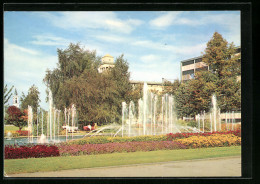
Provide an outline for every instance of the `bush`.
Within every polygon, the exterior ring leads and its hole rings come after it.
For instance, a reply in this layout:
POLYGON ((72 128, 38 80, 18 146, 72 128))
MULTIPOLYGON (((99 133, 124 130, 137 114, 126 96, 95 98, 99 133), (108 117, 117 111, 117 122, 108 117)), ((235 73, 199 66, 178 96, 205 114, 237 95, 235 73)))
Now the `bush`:
POLYGON ((148 135, 147 136, 143 136, 127 137, 116 137, 102 136, 86 137, 81 139, 70 141, 66 143, 62 143, 65 144, 69 145, 76 144, 80 145, 89 144, 99 144, 110 143, 131 142, 136 141, 134 142, 147 141, 165 141, 167 140, 167 136, 165 135, 151 135, 153 136, 148 135))
POLYGON ((18 136, 28 136, 28 131, 26 130, 27 131, 23 131, 17 130, 19 131, 15 131, 20 135, 18 136))
POLYGON ((119 142, 117 143, 128 142, 134 142, 153 141, 171 141, 177 139, 186 138, 192 136, 199 136, 197 135, 204 136, 209 136, 213 134, 233 134, 238 136, 240 135, 241 137, 241 131, 239 130, 235 130, 237 131, 218 132, 206 133, 178 133, 174 134, 172 133, 165 135, 148 135, 144 136, 124 137, 117 137, 101 136, 85 137, 77 140, 69 141, 65 143, 60 143, 63 144, 71 145, 76 144, 80 145, 89 144, 99 144, 110 143, 114 143, 119 142))
POLYGON ((198 125, 197 121, 191 120, 192 121, 187 121, 187 126, 195 127, 199 126, 198 125))
POLYGON ((59 150, 57 146, 53 145, 49 146, 43 145, 36 145, 31 147, 27 146, 16 146, 6 145, 5 148, 5 159, 14 159, 25 158, 36 157, 34 158, 44 157, 59 156, 59 150))
POLYGON ((151 141, 147 142, 133 142, 115 143, 95 144, 75 145, 60 145, 59 148, 60 154, 64 156, 69 156, 67 155, 73 156, 82 155, 101 154, 119 152, 126 152, 147 151, 162 150, 183 149, 187 149, 185 148, 187 147, 182 144, 170 141, 151 141))

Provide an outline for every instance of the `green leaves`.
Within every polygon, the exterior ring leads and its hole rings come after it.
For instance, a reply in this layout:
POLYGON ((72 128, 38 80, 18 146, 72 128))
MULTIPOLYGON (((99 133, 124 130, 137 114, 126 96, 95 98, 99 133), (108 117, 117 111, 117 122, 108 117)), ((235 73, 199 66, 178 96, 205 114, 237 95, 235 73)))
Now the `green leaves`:
POLYGON ((132 88, 129 79, 130 74, 128 71, 128 64, 121 54, 115 61, 115 67, 108 72, 98 73, 97 69, 101 61, 101 57, 96 56, 96 52, 86 50, 80 47, 79 43, 77 44, 70 44, 67 49, 64 50, 58 49, 59 62, 56 68, 52 71, 47 71, 44 80, 45 84, 51 89, 53 96, 55 107, 62 110, 74 103, 79 113, 79 122, 84 123, 89 123, 93 122, 101 124, 109 123, 115 121, 119 122, 121 114, 121 105, 122 101, 129 101, 134 98, 130 95, 132 88))
POLYGON ((35 113, 37 112, 37 108, 39 107, 40 98, 39 96, 40 94, 37 87, 34 85, 33 85, 29 88, 27 96, 24 95, 24 93, 20 99, 21 103, 21 109, 23 109, 23 110, 28 108, 28 105, 32 106, 34 114, 35 113))
POLYGON ((215 32, 211 40, 207 43, 207 47, 203 56, 202 61, 209 65, 211 69, 210 71, 204 71, 196 72, 194 81, 193 79, 185 83, 182 83, 176 93, 176 102, 179 116, 193 116, 199 113, 204 110, 209 111, 211 103, 211 96, 215 93, 217 97, 217 102, 222 112, 234 110, 239 110, 241 106, 241 82, 237 80, 237 76, 241 74, 240 53, 235 54, 235 48, 232 42, 230 45, 219 33, 215 32))
POLYGON ((8 90, 7 83, 4 88, 4 105, 8 102, 12 95, 12 93, 11 93, 14 86, 13 86, 9 89, 8 90))

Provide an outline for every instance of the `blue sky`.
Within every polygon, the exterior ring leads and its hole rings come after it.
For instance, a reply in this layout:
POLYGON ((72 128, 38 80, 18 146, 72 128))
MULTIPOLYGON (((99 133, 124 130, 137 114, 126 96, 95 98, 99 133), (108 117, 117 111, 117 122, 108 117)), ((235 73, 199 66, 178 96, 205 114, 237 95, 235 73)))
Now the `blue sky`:
MULTIPOLYGON (((56 67, 58 62, 57 52, 57 48, 64 49, 68 46, 70 42, 75 43, 80 42, 85 49, 92 50, 96 50, 98 56, 102 56, 108 53, 116 58, 122 54, 128 62, 132 80, 153 81, 160 81, 164 78, 169 79, 180 79, 180 61, 201 55, 210 39, 215 31, 219 32, 228 42, 234 42, 235 46, 240 46, 240 11, 143 11, 139 12, 135 11, 97 12, 93 11, 89 12, 4 12, 4 83, 10 86, 14 85, 20 96, 23 91, 26 95, 29 89, 34 83, 40 91, 41 107, 47 109, 46 96, 46 87, 42 81, 44 77, 47 68, 52 69, 56 67)), ((11 106, 12 101, 8 102, 11 106)))

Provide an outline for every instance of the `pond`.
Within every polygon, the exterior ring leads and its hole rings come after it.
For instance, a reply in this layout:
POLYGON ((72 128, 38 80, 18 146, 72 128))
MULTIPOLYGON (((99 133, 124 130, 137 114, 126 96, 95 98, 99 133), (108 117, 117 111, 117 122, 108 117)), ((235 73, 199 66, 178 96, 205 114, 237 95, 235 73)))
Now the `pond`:
MULTIPOLYGON (((23 137, 21 138, 4 138, 4 145, 15 145, 13 144, 21 145, 25 145, 29 143, 29 141, 28 142, 28 137, 23 137)), ((49 136, 48 139, 48 143, 52 143, 65 142, 66 140, 66 136, 59 136, 57 139, 57 136, 55 141, 49 139, 49 136)), ((69 136, 68 135, 67 140, 71 140, 73 139, 74 140, 84 137, 84 135, 74 135, 72 139, 72 137, 73 136, 69 136)), ((36 137, 34 137, 32 142, 30 142, 32 144, 38 144, 37 142, 38 138, 36 137)))

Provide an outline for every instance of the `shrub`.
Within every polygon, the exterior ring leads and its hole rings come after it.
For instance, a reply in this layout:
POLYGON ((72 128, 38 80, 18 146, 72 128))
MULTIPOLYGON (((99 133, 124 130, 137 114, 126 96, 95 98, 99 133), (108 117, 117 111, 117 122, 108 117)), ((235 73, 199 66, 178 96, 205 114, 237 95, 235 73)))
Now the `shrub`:
POLYGON ((28 136, 28 131, 26 130, 27 131, 23 131, 17 130, 19 131, 15 131, 20 135, 18 136, 28 136))
POLYGON ((76 144, 82 145, 87 144, 101 144, 108 143, 125 142, 131 142, 136 141, 134 142, 147 141, 165 141, 167 140, 167 136, 165 135, 152 135, 154 136, 146 135, 148 136, 144 136, 126 137, 116 137, 102 136, 86 137, 81 139, 70 141, 66 143, 62 143, 65 144, 69 145, 76 144))
POLYGON ((43 145, 27 146, 16 146, 6 145, 5 148, 5 159, 14 159, 25 158, 36 157, 34 158, 44 157, 59 156, 59 150, 57 146, 53 145, 49 146, 43 145))
POLYGON ((186 138, 192 136, 199 136, 197 135, 204 136, 209 136, 213 134, 233 134, 241 137, 241 130, 237 130, 235 131, 219 132, 215 132, 209 133, 211 132, 203 133, 175 133, 177 134, 170 133, 166 135, 148 135, 144 136, 124 137, 116 137, 102 136, 86 137, 76 140, 70 141, 65 143, 61 143, 64 144, 70 145, 77 144, 81 145, 88 144, 102 144, 107 143, 126 142, 132 142, 155 141, 170 141, 178 139, 186 138))
POLYGON ((170 141, 151 141, 147 142, 133 142, 115 143, 95 144, 75 145, 59 145, 59 150, 61 155, 65 156, 66 155, 74 156, 81 155, 101 154, 119 152, 128 152, 145 151, 164 150, 181 149, 185 149, 187 148, 183 144, 170 141))

